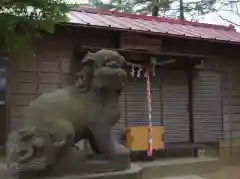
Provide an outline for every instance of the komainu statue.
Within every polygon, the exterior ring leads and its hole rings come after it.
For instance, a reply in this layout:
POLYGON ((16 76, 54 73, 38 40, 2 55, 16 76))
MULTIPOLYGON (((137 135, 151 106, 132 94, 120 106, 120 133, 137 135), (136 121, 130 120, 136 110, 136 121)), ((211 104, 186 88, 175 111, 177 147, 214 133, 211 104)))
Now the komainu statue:
POLYGON ((35 101, 31 102, 23 119, 23 127, 11 133, 8 138, 7 147, 7 166, 11 173, 19 178, 32 178, 40 176, 57 176, 73 174, 93 173, 127 169, 130 165, 128 149, 118 143, 114 138, 111 129, 117 122, 120 118, 119 102, 119 98, 126 82, 127 75, 123 67, 128 64, 123 57, 117 52, 109 50, 101 50, 95 53, 90 53, 86 54, 82 61, 83 66, 82 70, 78 73, 76 83, 72 86, 39 96, 35 101), (86 156, 86 151, 74 145, 83 139, 87 140, 94 154, 90 156, 86 156))

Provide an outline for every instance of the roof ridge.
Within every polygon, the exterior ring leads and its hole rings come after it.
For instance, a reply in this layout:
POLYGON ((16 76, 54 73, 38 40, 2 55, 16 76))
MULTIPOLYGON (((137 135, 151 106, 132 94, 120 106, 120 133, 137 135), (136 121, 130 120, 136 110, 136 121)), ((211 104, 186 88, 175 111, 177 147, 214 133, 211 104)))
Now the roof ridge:
POLYGON ((151 21, 165 22, 175 24, 187 25, 196 26, 207 28, 217 29, 228 30, 236 31, 235 26, 234 27, 231 23, 229 26, 210 24, 206 23, 195 22, 183 20, 174 19, 168 18, 151 16, 136 14, 127 13, 115 11, 106 10, 101 8, 90 8, 85 6, 81 7, 82 6, 75 8, 70 9, 72 10, 70 11, 75 11, 82 12, 99 14, 106 15, 121 17, 125 17, 139 19, 151 21))

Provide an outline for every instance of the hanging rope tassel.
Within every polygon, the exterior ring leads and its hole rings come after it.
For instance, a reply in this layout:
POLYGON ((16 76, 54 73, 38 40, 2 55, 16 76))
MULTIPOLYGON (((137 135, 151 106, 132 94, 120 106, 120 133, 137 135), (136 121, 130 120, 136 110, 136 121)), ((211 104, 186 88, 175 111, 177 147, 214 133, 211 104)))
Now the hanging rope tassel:
POLYGON ((147 81, 146 85, 147 89, 147 93, 148 109, 148 115, 149 121, 148 136, 148 150, 147 154, 150 158, 151 157, 153 152, 151 151, 153 151, 152 146, 152 114, 151 99, 151 94, 150 79, 150 65, 148 65, 146 69, 146 73, 147 81))

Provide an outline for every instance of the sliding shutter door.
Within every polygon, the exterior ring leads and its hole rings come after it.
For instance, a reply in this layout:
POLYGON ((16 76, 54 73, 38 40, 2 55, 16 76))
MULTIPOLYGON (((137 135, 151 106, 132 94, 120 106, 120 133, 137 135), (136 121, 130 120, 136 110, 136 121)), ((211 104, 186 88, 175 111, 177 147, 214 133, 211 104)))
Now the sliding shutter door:
POLYGON ((188 108, 189 99, 188 94, 188 82, 187 73, 184 71, 178 70, 180 71, 166 71, 161 73, 162 92, 162 96, 163 112, 163 120, 164 132, 165 130, 164 136, 165 142, 189 142, 190 136, 189 137, 190 131, 189 115, 188 108))
POLYGON ((219 72, 203 71, 197 71, 194 79, 193 88, 193 106, 194 126, 194 130, 195 142, 215 142, 219 140, 222 136, 223 132, 223 127, 221 101, 221 81, 219 72))

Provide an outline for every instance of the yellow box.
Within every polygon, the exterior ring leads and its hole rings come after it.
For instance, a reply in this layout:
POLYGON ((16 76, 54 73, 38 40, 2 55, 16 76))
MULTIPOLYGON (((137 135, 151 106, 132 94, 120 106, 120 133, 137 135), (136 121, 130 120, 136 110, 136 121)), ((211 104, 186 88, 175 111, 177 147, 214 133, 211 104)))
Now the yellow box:
MULTIPOLYGON (((140 126, 136 127, 128 127, 125 132, 125 138, 126 146, 133 151, 138 151, 147 150, 148 148, 148 126, 140 126)), ((152 145, 154 150, 159 150, 164 149, 164 144, 163 140, 164 128, 161 126, 153 126, 152 129, 152 145)))

